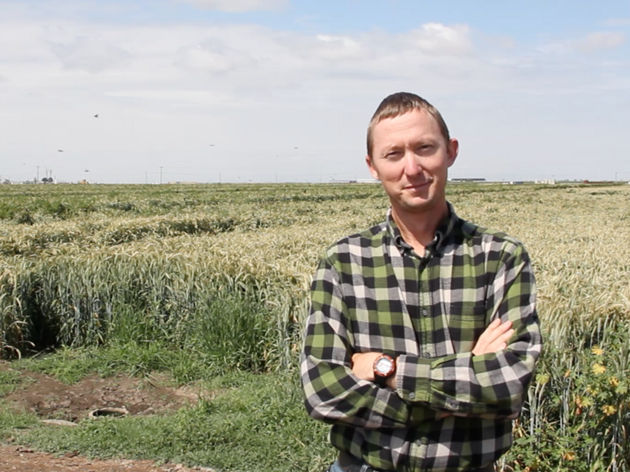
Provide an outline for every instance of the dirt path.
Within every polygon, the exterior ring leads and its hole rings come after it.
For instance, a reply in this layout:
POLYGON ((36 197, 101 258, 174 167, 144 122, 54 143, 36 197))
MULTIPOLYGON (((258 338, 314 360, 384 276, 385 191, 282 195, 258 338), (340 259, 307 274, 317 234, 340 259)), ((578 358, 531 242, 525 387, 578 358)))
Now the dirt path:
POLYGON ((128 472, 180 472, 209 471, 213 469, 201 468, 188 468, 178 464, 157 466, 153 461, 139 460, 123 460, 119 459, 97 460, 85 458, 71 453, 58 457, 52 454, 36 452, 26 447, 14 445, 0 445, 0 471, 5 472, 117 472, 121 471, 128 472))

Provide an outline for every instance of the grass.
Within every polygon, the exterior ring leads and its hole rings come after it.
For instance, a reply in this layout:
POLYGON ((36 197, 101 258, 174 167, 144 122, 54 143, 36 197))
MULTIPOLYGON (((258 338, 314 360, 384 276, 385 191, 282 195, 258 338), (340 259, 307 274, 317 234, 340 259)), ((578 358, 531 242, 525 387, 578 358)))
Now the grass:
MULTIPOLYGON (((194 407, 182 409, 169 416, 131 417, 112 419, 84 420, 75 428, 60 428, 38 424, 35 415, 11 412, 4 408, 0 414, 0 438, 12 437, 17 441, 48 452, 59 453, 71 450, 87 456, 106 458, 121 457, 153 460, 211 467, 218 470, 247 471, 320 471, 333 459, 333 453, 326 444, 327 427, 306 418, 295 372, 263 374, 241 371, 212 377, 204 382, 203 391, 214 392, 211 398, 203 398, 194 407)), ((89 373, 96 372, 103 374, 125 371, 120 365, 113 369, 110 360, 121 352, 113 350, 104 355, 93 357, 86 351, 66 351, 38 360, 21 361, 17 364, 22 368, 35 369, 56 375, 70 383, 89 373)), ((145 356, 146 352, 135 352, 131 347, 124 353, 129 355, 126 368, 133 370, 134 361, 145 356)))
POLYGON ((38 419, 34 414, 30 414, 23 412, 15 412, 5 406, 0 399, 0 441, 5 441, 20 435, 20 434, 28 431, 32 431, 38 428, 38 419))
POLYGON ((20 386, 23 382, 19 372, 14 370, 0 370, 0 398, 10 393, 20 386))
MULTIPOLYGON (((51 353, 15 362, 17 369, 21 368, 50 375, 67 384, 75 383, 91 374, 96 374, 102 377, 109 377, 120 374, 136 377, 143 377, 155 372, 168 372, 175 382, 181 385, 199 380, 207 380, 226 373, 246 371, 256 373, 255 371, 234 367, 238 365, 245 367, 244 363, 225 364, 210 352, 198 349, 188 349, 174 348, 160 341, 139 343, 134 341, 122 342, 115 341, 110 345, 101 347, 69 348, 62 348, 51 353)), ((16 386, 8 384, 2 387, 8 391, 16 386)), ((3 379, 0 371, 0 381, 3 379)))
MULTIPOLYGON (((12 410, 4 403, 3 398, 7 395, 19 389, 25 384, 25 380, 18 369, 9 368, 5 369, 0 369, 0 441, 9 439, 20 432, 36 426, 38 421, 35 415, 12 410)), ((2 366, 7 367, 11 364, 2 366)))

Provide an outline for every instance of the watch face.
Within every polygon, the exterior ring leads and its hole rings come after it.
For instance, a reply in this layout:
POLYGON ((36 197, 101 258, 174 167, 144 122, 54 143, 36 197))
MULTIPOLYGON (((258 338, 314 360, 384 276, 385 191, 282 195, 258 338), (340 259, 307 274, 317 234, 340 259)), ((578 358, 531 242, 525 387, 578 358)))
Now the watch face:
POLYGON ((386 357, 382 357, 376 362, 375 366, 375 373, 385 376, 389 375, 393 369, 393 364, 392 360, 386 357))

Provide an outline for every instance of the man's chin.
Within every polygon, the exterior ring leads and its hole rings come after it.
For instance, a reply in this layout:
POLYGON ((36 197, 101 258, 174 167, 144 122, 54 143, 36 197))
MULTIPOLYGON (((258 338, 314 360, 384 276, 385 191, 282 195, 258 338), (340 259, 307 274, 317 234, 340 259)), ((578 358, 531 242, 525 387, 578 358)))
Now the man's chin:
POLYGON ((445 199, 443 200, 432 198, 422 198, 418 197, 411 199, 406 199, 400 202, 398 206, 401 211, 410 214, 424 214, 432 212, 441 207, 441 202, 446 209, 445 199))
POLYGON ((402 202, 400 206, 401 210, 408 213, 425 213, 435 206, 434 203, 429 200, 423 199, 425 200, 419 199, 413 199, 415 200, 402 202))

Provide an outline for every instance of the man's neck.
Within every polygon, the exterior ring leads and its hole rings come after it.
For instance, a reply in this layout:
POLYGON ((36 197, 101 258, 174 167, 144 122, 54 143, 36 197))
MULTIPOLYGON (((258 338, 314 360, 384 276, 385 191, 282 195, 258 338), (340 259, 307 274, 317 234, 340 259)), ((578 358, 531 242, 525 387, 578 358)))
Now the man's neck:
POLYGON ((445 201, 423 212, 411 212, 392 207, 392 216, 405 242, 412 246, 415 252, 420 256, 424 256, 426 246, 433 240, 436 231, 441 222, 448 214, 448 207, 445 201))

